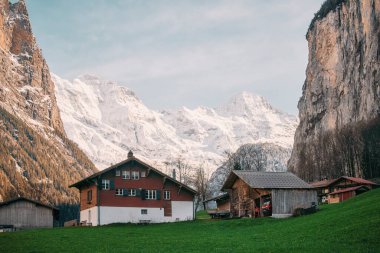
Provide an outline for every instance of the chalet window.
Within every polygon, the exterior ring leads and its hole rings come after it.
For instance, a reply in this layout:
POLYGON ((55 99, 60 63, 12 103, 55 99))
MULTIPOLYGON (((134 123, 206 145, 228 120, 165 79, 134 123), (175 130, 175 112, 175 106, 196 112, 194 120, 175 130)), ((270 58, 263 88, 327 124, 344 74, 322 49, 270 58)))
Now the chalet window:
POLYGON ((119 196, 123 196, 123 189, 116 189, 115 191, 115 195, 119 196))
POLYGON ((120 174, 120 170, 116 170, 115 175, 116 176, 120 176, 121 172, 120 174))
POLYGON ((87 202, 90 203, 91 203, 92 199, 92 190, 88 190, 90 191, 87 191, 87 202))
POLYGON ((106 179, 102 179, 102 190, 109 190, 110 188, 110 180, 106 179))
POLYGON ((129 189, 128 191, 128 195, 131 196, 136 196, 136 189, 129 189))
POLYGON ((148 214, 148 210, 146 209, 141 209, 141 214, 143 215, 147 215, 148 214))
POLYGON ((141 171, 141 177, 146 177, 146 171, 141 171))
POLYGON ((125 179, 130 179, 130 171, 122 171, 122 178, 125 179))
POLYGON ((166 200, 170 200, 170 191, 164 191, 164 199, 166 200))
POLYGON ((139 178, 139 171, 132 171, 132 179, 134 180, 138 180, 139 178))
POLYGON ((145 193, 145 199, 156 199, 157 197, 157 195, 156 190, 146 190, 145 193))

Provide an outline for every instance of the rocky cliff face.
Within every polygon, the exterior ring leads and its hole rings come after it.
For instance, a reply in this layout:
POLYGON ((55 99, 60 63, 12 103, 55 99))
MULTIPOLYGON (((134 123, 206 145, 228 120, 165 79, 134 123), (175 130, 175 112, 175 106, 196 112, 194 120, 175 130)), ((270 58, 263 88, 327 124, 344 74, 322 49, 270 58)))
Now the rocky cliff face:
POLYGON ((18 116, 34 125, 46 126, 58 131, 64 132, 57 105, 54 93, 54 85, 51 80, 49 70, 40 50, 37 45, 31 29, 27 11, 24 0, 14 4, 10 4, 7 0, 0 0, 0 40, 1 70, 0 80, 1 84, 0 91, 0 104, 8 110, 13 112, 18 116))
POLYGON ((332 177, 341 174, 348 174, 358 176, 374 176, 373 172, 369 173, 363 162, 365 154, 364 149, 368 148, 362 130, 375 131, 374 123, 380 114, 380 50, 379 46, 380 34, 380 0, 349 0, 347 1, 326 1, 323 7, 330 6, 331 10, 326 15, 322 17, 317 14, 307 34, 309 50, 309 57, 302 97, 298 103, 300 123, 296 132, 293 152, 288 164, 289 169, 305 179, 314 180, 324 177, 332 177), (333 152, 336 158, 331 157, 333 152), (330 159, 334 163, 326 161, 330 159), (367 124, 371 125, 368 130, 367 124))
POLYGON ((76 145, 67 138, 63 127, 54 93, 54 85, 51 79, 48 67, 36 42, 32 32, 25 3, 21 1, 12 5, 6 0, 0 0, 0 201, 20 195, 55 204, 62 202, 74 202, 78 200, 76 191, 68 189, 68 185, 96 170, 92 163, 76 145))

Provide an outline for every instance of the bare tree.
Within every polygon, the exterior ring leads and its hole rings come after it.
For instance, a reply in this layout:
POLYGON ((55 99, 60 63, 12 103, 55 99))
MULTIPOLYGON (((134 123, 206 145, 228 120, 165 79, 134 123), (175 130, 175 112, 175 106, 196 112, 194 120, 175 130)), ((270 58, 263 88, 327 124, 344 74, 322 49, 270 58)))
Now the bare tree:
POLYGON ((197 192, 196 201, 196 211, 202 202, 203 204, 203 208, 206 209, 206 203, 204 202, 209 196, 209 186, 208 182, 209 178, 209 174, 201 164, 196 170, 196 172, 194 176, 194 185, 197 192))

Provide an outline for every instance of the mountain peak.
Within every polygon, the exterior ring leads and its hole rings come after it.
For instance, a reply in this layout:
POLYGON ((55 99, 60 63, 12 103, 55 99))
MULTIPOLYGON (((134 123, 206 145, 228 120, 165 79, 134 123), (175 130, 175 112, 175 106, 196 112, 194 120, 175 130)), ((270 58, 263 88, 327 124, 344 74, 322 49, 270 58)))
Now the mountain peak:
POLYGON ((220 112, 226 114, 240 116, 251 116, 261 112, 270 111, 274 111, 274 110, 267 100, 263 97, 246 91, 243 91, 234 96, 224 105, 216 110, 220 112))

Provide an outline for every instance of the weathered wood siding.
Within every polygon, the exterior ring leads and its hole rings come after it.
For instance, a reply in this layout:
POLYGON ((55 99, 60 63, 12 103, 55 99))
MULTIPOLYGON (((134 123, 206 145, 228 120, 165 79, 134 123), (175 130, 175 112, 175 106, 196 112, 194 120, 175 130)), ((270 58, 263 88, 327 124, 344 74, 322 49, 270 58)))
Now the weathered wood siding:
POLYGON ((294 210, 299 207, 303 208, 307 208, 311 207, 313 201, 317 205, 317 190, 312 190, 280 189, 272 189, 272 214, 293 214, 294 210))
POLYGON ((18 228, 23 228, 46 227, 53 227, 53 210, 46 207, 40 206, 33 203, 26 201, 22 200, 10 204, 5 206, 0 207, 0 225, 12 225, 18 228))

